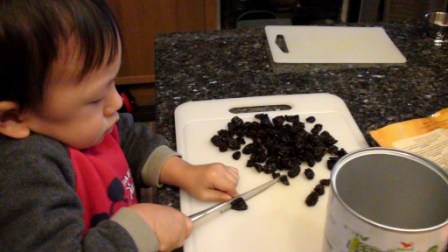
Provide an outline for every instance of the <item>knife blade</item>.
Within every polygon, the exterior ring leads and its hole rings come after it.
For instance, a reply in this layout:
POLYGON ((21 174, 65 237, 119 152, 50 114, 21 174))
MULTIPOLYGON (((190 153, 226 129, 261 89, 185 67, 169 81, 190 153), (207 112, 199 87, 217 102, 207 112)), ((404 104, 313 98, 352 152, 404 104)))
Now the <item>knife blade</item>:
POLYGON ((259 194, 267 189, 279 181, 281 177, 278 177, 246 192, 240 195, 225 202, 214 205, 204 210, 198 212, 188 216, 192 222, 195 222, 207 216, 209 216, 214 213, 223 213, 230 209, 232 205, 233 202, 240 199, 241 198, 246 201, 259 194))

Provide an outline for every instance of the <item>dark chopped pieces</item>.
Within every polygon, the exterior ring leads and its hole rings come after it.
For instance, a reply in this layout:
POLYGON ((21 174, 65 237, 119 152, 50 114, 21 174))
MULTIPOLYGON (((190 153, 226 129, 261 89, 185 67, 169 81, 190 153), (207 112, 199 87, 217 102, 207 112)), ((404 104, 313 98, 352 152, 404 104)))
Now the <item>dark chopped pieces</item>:
POLYGON ((316 146, 314 149, 314 154, 313 152, 314 159, 315 161, 320 162, 322 159, 326 152, 326 148, 321 146, 316 146))
POLYGON ((288 178, 286 175, 284 175, 280 176, 280 180, 279 178, 280 182, 281 182, 285 185, 290 185, 288 178))
POLYGON ((217 135, 216 135, 211 138, 211 142, 221 150, 222 149, 226 149, 227 151, 227 143, 221 136, 217 135))
POLYGON ((321 179, 317 185, 316 185, 312 191, 307 197, 305 201, 305 203, 309 206, 313 206, 317 203, 318 199, 318 197, 324 195, 325 193, 325 186, 328 186, 330 183, 330 179, 321 179))
POLYGON ((319 135, 320 139, 324 144, 324 145, 328 147, 333 145, 337 143, 337 140, 327 131, 322 131, 319 135))
POLYGON ((314 157, 314 154, 309 152, 306 152, 305 154, 305 158, 308 165, 308 166, 313 167, 315 165, 316 161, 314 157))
POLYGON ((219 151, 222 152, 226 152, 228 150, 228 146, 226 145, 223 145, 219 146, 219 151))
POLYGON ((281 176, 279 172, 276 172, 272 173, 272 175, 273 179, 277 178, 281 176))
POLYGON ((333 155, 337 155, 338 151, 338 147, 334 145, 330 145, 332 146, 328 146, 326 150, 329 154, 333 155))
POLYGON ((293 178, 299 175, 301 170, 300 166, 295 167, 291 168, 290 168, 287 173, 288 177, 293 178))
POLYGON ((219 135, 214 135, 211 139, 211 141, 214 145, 218 147, 222 144, 224 143, 224 142, 219 135))
POLYGON ((238 150, 240 149, 240 145, 241 145, 237 139, 238 138, 231 138, 228 142, 228 147, 232 150, 238 150))
MULTIPOLYGON (((232 158, 236 160, 240 159, 242 154, 248 155, 246 166, 254 169, 259 173, 270 174, 275 178, 279 176, 289 184, 289 180, 298 176, 301 171, 301 165, 307 164, 310 168, 304 170, 305 177, 310 180, 314 179, 315 174, 311 167, 322 161, 326 154, 330 156, 326 162, 327 168, 331 170, 336 162, 347 153, 344 149, 340 149, 336 146, 337 140, 327 131, 323 130, 324 126, 318 123, 314 124, 308 132, 305 128, 305 123, 300 121, 299 115, 278 115, 271 119, 267 113, 260 113, 255 115, 255 121, 243 121, 239 116, 234 116, 227 124, 227 129, 221 129, 211 138, 211 142, 222 152, 228 151, 232 151, 232 158)), ((313 191, 317 195, 315 200, 312 195, 306 200, 312 205, 317 204, 317 197, 324 191, 324 187, 329 185, 330 181, 322 179, 313 191)), ((304 120, 308 123, 315 123, 317 119, 313 116, 309 116, 304 120)))
POLYGON ((239 160, 241 156, 241 152, 240 151, 236 151, 232 154, 232 158, 235 160, 239 160))
POLYGON ((237 116, 236 116, 231 119, 231 123, 232 123, 236 126, 242 126, 244 123, 244 121, 240 118, 237 116))
POLYGON ((327 183, 326 180, 321 180, 314 188, 310 194, 307 197, 305 201, 305 203, 309 206, 313 206, 317 204, 319 196, 321 196, 325 194, 325 186, 327 185, 323 185, 327 183))
POLYGON ((306 198, 305 202, 307 206, 313 206, 317 204, 319 196, 319 194, 313 191, 306 197, 306 198))
POLYGON ((306 122, 310 123, 314 123, 316 120, 317 119, 313 116, 310 116, 306 118, 306 122))
POLYGON ((244 138, 240 136, 239 136, 236 138, 239 144, 242 145, 246 144, 246 142, 244 138))
POLYGON ((231 202, 231 209, 239 211, 243 211, 248 209, 248 207, 244 199, 240 197, 237 198, 231 202))
POLYGON ((311 180, 313 179, 315 175, 314 171, 310 168, 306 168, 308 169, 305 169, 304 173, 307 179, 311 180))
POLYGON ((266 163, 264 167, 264 170, 263 170, 266 174, 273 173, 275 172, 276 168, 274 164, 275 163, 267 162, 266 163))
POLYGON ((300 122, 300 118, 299 115, 285 115, 285 119, 287 122, 296 123, 300 122))
POLYGON ((218 131, 218 135, 222 137, 223 139, 227 139, 231 136, 231 132, 228 130, 223 129, 218 131))
POLYGON ((345 151, 346 150, 342 148, 337 151, 337 156, 342 157, 348 153, 345 151))
POLYGON ((255 118, 260 120, 260 124, 263 126, 268 127, 272 127, 273 125, 268 115, 269 114, 258 114, 254 116, 256 117, 255 118))
POLYGON ((257 171, 258 172, 260 173, 261 172, 265 169, 264 168, 261 164, 257 163, 252 164, 254 165, 254 167, 257 171))
POLYGON ((256 147, 255 144, 251 143, 249 144, 248 144, 243 148, 242 152, 245 154, 252 154, 255 150, 256 147))
POLYGON ((316 135, 320 133, 320 132, 323 128, 322 124, 315 124, 313 128, 311 129, 311 133, 314 135, 316 135))
POLYGON ((283 126, 283 125, 285 121, 285 120, 284 116, 278 116, 276 117, 272 119, 274 120, 272 120, 275 127, 279 127, 283 126))
POLYGON ((329 186, 331 181, 329 180, 331 179, 322 179, 319 181, 319 185, 320 184, 324 186, 329 186))
POLYGON ((326 192, 325 191, 324 185, 318 184, 317 184, 314 189, 313 191, 317 193, 317 194, 321 196, 322 195, 326 192))
POLYGON ((334 166, 339 159, 339 157, 330 157, 327 161, 327 168, 330 170, 332 170, 334 166))

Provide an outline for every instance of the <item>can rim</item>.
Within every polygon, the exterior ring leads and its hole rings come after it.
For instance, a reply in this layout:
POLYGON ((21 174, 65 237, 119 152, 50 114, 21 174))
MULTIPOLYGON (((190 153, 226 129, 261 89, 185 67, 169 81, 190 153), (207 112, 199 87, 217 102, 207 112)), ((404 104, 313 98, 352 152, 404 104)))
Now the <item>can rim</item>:
POLYGON ((407 157, 424 165, 430 168, 435 172, 448 184, 448 173, 439 166, 433 162, 425 158, 409 152, 401 150, 391 148, 377 147, 368 147, 351 152, 344 156, 338 160, 333 168, 331 175, 331 187, 334 193, 334 195, 343 206, 353 214, 360 219, 365 222, 375 226, 389 231, 393 231, 407 233, 418 233, 431 231, 436 230, 448 225, 448 218, 440 224, 431 227, 423 228, 411 229, 403 228, 399 228, 379 223, 363 216, 356 211, 348 205, 345 202, 338 193, 336 186, 336 178, 339 171, 343 165, 350 161, 354 158, 364 156, 368 154, 391 154, 403 157, 403 156, 407 157))

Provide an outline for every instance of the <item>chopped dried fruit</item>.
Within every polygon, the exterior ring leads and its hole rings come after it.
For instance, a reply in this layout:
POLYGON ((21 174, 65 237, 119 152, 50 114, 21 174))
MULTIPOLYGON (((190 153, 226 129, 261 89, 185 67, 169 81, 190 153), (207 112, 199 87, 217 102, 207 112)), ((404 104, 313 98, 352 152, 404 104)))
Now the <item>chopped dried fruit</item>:
POLYGON ((224 142, 219 135, 214 135, 211 139, 211 141, 214 145, 218 147, 222 144, 224 143, 224 142))
POLYGON ((241 136, 239 136, 236 138, 239 144, 241 145, 246 144, 246 143, 245 139, 241 136))
POLYGON ((285 185, 290 185, 288 178, 286 175, 282 175, 279 180, 285 185))
POLYGON ((258 172, 260 173, 261 172, 264 170, 262 165, 258 163, 254 163, 254 167, 257 171, 258 172))
POLYGON ((240 118, 237 116, 236 116, 231 119, 231 123, 232 123, 237 126, 242 126, 244 123, 244 121, 240 118))
POLYGON ((322 131, 319 135, 321 141, 328 147, 333 145, 337 143, 337 141, 330 133, 326 131, 322 131))
POLYGON ((314 157, 315 161, 320 162, 325 154, 326 150, 325 147, 320 146, 316 146, 314 149, 314 157))
POLYGON ((334 166, 339 159, 338 157, 330 157, 327 161, 327 168, 330 170, 332 170, 334 166))
POLYGON ((313 179, 315 175, 314 171, 310 168, 306 168, 308 169, 305 169, 304 173, 307 179, 311 180, 313 179))
POLYGON ((272 119, 274 120, 272 120, 275 127, 279 127, 283 126, 284 122, 285 122, 285 118, 282 116, 278 116, 274 118, 272 119))
POLYGON ((319 181, 319 185, 320 184, 324 186, 329 186, 330 184, 330 179, 322 179, 319 181))
POLYGON ((240 151, 236 151, 232 154, 232 158, 235 160, 239 160, 241 156, 241 152, 240 151))
MULTIPOLYGON (((269 174, 273 177, 283 176, 289 185, 289 178, 296 178, 301 172, 300 166, 306 164, 310 167, 314 167, 316 163, 321 162, 326 155, 331 155, 327 161, 327 168, 331 170, 336 162, 347 153, 344 149, 340 149, 336 146, 337 140, 327 131, 323 130, 323 125, 318 123, 313 126, 309 132, 305 128, 305 123, 300 121, 299 115, 278 115, 271 119, 267 113, 260 113, 255 115, 255 120, 251 122, 245 122, 238 116, 233 117, 227 124, 227 129, 221 129, 211 138, 211 142, 222 152, 231 150, 233 159, 239 160, 242 154, 248 155, 246 166, 254 169, 259 173, 269 174), (247 139, 250 143, 245 143, 247 139)), ((324 190, 320 189, 330 184, 330 179, 326 180, 321 180, 315 189, 320 193, 324 190)), ((304 171, 306 179, 313 180, 315 176, 313 169, 309 168, 304 171)), ((315 123, 317 119, 313 116, 309 116, 304 120, 308 123, 315 123)), ((313 204, 318 203, 316 198, 313 204)), ((307 200, 312 203, 314 200, 307 200)))
POLYGON ((317 119, 313 116, 310 116, 306 118, 306 122, 310 123, 314 123, 316 120, 317 119))
POLYGON ((340 157, 342 157, 348 153, 344 150, 346 149, 340 148, 342 149, 338 150, 337 155, 340 157))
POLYGON ((222 146, 219 146, 219 151, 222 152, 226 152, 228 150, 228 146, 224 145, 220 145, 222 146))
POLYGON ((316 162, 314 158, 314 154, 309 152, 306 152, 305 154, 305 158, 308 165, 308 166, 312 167, 314 166, 316 162))
POLYGON ((327 152, 332 155, 337 155, 338 151, 338 147, 334 145, 330 145, 332 146, 327 147, 327 152))
POLYGON ((238 140, 236 139, 238 138, 231 138, 228 142, 228 147, 232 150, 239 150, 241 145, 240 144, 238 140))
POLYGON ((294 167, 290 169, 289 169, 287 173, 288 177, 293 178, 299 175, 300 174, 300 170, 301 170, 299 166, 295 167, 294 167))
POLYGON ((315 135, 319 134, 319 133, 322 129, 323 128, 322 124, 315 124, 313 128, 311 129, 311 133, 315 135))
POLYGON ((280 177, 281 176, 279 172, 275 172, 271 174, 273 175, 272 176, 274 179, 280 177))
POLYGON ((285 119, 288 122, 294 123, 298 122, 296 123, 300 122, 300 120, 299 115, 287 115, 286 114, 285 119))
POLYGON ((322 195, 326 192, 325 191, 324 185, 319 184, 317 185, 316 185, 313 191, 317 193, 317 194, 321 196, 322 195))
POLYGON ((314 191, 310 193, 307 197, 305 201, 306 205, 309 206, 313 206, 317 204, 319 196, 316 192, 314 192, 314 191))
POLYGON ((248 209, 248 207, 244 199, 240 197, 237 198, 231 202, 231 209, 239 211, 243 211, 248 209))
POLYGON ((249 144, 248 144, 243 148, 242 152, 245 154, 251 154, 255 152, 256 146, 255 144, 251 143, 249 144))

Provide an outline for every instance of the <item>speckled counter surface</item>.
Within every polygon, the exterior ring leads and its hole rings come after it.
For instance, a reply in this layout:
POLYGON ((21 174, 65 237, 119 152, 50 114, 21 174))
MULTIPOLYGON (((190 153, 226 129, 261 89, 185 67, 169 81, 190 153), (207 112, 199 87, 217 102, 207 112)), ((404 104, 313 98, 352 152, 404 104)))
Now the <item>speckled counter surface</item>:
MULTIPOLYGON (((267 40, 263 29, 230 30, 204 33, 183 33, 160 35, 156 38, 156 53, 157 131, 164 136, 175 146, 175 132, 174 111, 177 106, 188 101, 284 94, 315 93, 332 93, 342 98, 345 102, 367 141, 372 147, 377 145, 370 136, 369 131, 395 122, 427 116, 443 108, 448 106, 448 47, 434 45, 431 39, 424 35, 422 24, 402 22, 387 24, 374 24, 384 28, 394 43, 407 59, 407 64, 390 66, 382 65, 361 66, 355 65, 332 66, 326 65, 314 65, 301 67, 284 65, 280 66, 271 63, 267 40)), ((178 194, 176 188, 164 187, 158 191, 158 202, 179 208, 178 194)))

